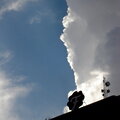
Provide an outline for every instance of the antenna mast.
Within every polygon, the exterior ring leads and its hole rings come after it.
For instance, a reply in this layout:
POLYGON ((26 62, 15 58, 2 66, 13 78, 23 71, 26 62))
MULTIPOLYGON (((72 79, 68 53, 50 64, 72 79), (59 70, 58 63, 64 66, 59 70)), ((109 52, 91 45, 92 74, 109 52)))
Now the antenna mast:
POLYGON ((102 95, 104 98, 104 99, 108 97, 108 93, 110 93, 110 88, 109 90, 110 82, 105 80, 107 79, 103 76, 103 89, 101 89, 102 95))

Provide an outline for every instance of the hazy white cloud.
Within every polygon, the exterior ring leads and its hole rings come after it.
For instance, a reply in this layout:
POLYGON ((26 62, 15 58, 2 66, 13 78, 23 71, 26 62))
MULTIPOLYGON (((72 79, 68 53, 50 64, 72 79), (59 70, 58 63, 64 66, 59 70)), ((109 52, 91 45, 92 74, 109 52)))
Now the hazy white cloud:
POLYGON ((43 17, 43 13, 39 12, 37 12, 36 15, 35 14, 32 18, 31 16, 29 23, 31 24, 36 23, 41 23, 42 17, 43 17))
MULTIPOLYGON (((30 85, 19 85, 20 82, 24 79, 26 78, 22 76, 11 76, 10 73, 6 73, 5 70, 0 69, 0 109, 1 107, 0 112, 0 120, 21 120, 21 118, 17 112, 14 110, 17 110, 17 106, 16 103, 19 98, 27 96, 27 95, 30 91, 31 90, 30 85)), ((5 65, 5 63, 9 61, 12 55, 12 53, 7 50, 8 51, 2 52, 0 52, 0 67, 4 65, 5 65)))
MULTIPOLYGON (((116 61, 119 61, 119 57, 117 57, 119 54, 120 48, 119 39, 120 41, 119 33, 119 29, 117 29, 117 36, 113 31, 117 28, 115 27, 119 28, 120 24, 120 9, 119 4, 120 6, 120 1, 118 0, 102 0, 98 1, 94 0, 66 0, 68 5, 68 14, 63 19, 63 24, 64 28, 63 33, 61 36, 61 39, 66 47, 67 48, 68 56, 67 58, 70 65, 74 72, 76 86, 78 91, 82 89, 86 97, 86 103, 88 104, 92 102, 96 101, 102 98, 101 92, 100 90, 102 87, 102 77, 105 73, 109 73, 109 76, 105 75, 109 78, 109 80, 114 76, 116 80, 111 80, 113 88, 113 92, 116 88, 115 86, 119 84, 118 76, 115 77, 115 73, 119 73, 120 74, 118 71, 120 71, 118 67, 117 68, 114 66, 119 66, 119 62, 116 63, 116 61), (95 75, 91 74, 93 71, 97 71, 95 75), (115 35, 116 35, 118 40, 114 40, 115 35), (111 35, 113 35, 114 36, 112 39, 111 35), (112 43, 113 45, 109 44, 112 43), (114 60, 113 58, 114 55, 114 60)), ((120 90, 117 86, 117 93, 120 93, 120 90)), ((116 92, 112 93, 116 94, 116 92)))
POLYGON ((11 51, 7 50, 8 51, 0 52, 0 65, 2 65, 8 62, 12 57, 13 56, 11 51))
POLYGON ((34 2, 39 0, 2 0, 1 2, 0 0, 1 5, 0 6, 0 17, 1 17, 6 13, 12 11, 18 11, 22 10, 25 5, 29 2, 34 2))
POLYGON ((35 15, 35 16, 31 18, 29 23, 31 24, 36 23, 41 23, 41 16, 37 15, 35 15))
POLYGON ((45 19, 49 19, 50 22, 55 22, 56 21, 54 12, 53 11, 49 9, 44 9, 46 10, 38 11, 37 12, 30 20, 29 23, 31 24, 36 23, 40 23, 45 19))
POLYGON ((19 118, 18 113, 17 113, 13 110, 16 109, 17 106, 15 106, 15 103, 19 97, 21 97, 27 95, 27 93, 28 93, 30 89, 28 87, 24 86, 20 86, 14 83, 12 79, 8 77, 6 73, 2 71, 0 71, 0 109, 1 107, 0 112, 0 119, 3 120, 20 120, 20 116, 19 118))

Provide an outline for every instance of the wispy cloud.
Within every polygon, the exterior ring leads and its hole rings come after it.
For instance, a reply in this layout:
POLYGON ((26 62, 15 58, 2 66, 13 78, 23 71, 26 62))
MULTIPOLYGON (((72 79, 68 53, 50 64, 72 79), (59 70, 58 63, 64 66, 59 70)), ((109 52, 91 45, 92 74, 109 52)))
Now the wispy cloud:
POLYGON ((39 14, 37 14, 31 18, 29 22, 30 24, 37 23, 41 23, 42 15, 38 13, 39 14))
POLYGON ((0 6, 0 17, 2 18, 3 15, 8 12, 13 11, 18 11, 22 10, 25 5, 29 2, 35 2, 39 0, 2 0, 4 1, 0 1, 1 5, 0 6))
POLYGON ((13 56, 12 52, 8 50, 7 50, 3 52, 0 52, 0 65, 2 65, 8 62, 9 62, 9 61, 13 56))
POLYGON ((0 119, 3 120, 20 120, 20 119, 19 115, 13 110, 16 108, 15 103, 19 97, 21 97, 27 95, 28 91, 29 93, 29 88, 25 86, 20 86, 14 83, 13 80, 14 79, 10 79, 12 78, 8 77, 6 73, 2 71, 0 71, 0 109, 1 107, 0 112, 0 119))
MULTIPOLYGON (((25 77, 21 76, 17 76, 17 77, 12 75, 11 76, 9 72, 8 74, 5 70, 0 69, 0 109, 1 107, 0 112, 0 120, 21 120, 21 116, 20 118, 19 114, 14 110, 17 109, 16 103, 18 99, 19 98, 27 96, 27 95, 30 91, 31 90, 31 86, 29 85, 20 85, 19 83, 25 79, 25 77)), ((0 54, 0 66, 5 65, 5 63, 9 61, 12 55, 12 53, 7 50, 8 51, 2 52, 0 54)))
POLYGON ((52 22, 55 22, 56 21, 54 12, 52 10, 48 9, 40 11, 39 11, 31 18, 29 22, 30 24, 37 23, 41 23, 44 19, 48 19, 52 22))

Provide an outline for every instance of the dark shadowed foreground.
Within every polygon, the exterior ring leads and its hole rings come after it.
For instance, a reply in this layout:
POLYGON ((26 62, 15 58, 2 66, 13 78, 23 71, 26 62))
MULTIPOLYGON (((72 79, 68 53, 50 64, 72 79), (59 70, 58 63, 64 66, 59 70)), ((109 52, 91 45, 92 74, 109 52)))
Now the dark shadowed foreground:
POLYGON ((120 114, 119 112, 120 110, 120 96, 112 96, 107 98, 94 103, 81 108, 75 111, 67 113, 57 117, 50 119, 53 120, 79 120, 88 118, 91 119, 97 119, 95 120, 99 119, 112 118, 110 117, 115 118, 119 118, 120 114))

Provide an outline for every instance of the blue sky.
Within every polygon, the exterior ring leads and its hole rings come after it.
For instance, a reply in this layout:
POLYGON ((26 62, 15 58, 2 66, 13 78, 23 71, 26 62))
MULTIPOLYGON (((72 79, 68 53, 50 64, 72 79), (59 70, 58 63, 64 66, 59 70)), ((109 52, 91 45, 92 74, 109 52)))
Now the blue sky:
MULTIPOLYGON (((120 67, 119 61, 120 61, 119 52, 120 46, 120 21, 120 0, 113 0, 99 1, 91 0, 42 0, 1 0, 0 3, 0 109, 0 120, 43 120, 47 117, 53 117, 62 114, 68 100, 67 99, 68 92, 72 90, 82 90, 85 95, 85 103, 87 104, 92 103, 103 98, 101 92, 103 76, 112 83, 110 87, 111 91, 110 95, 119 95, 120 93, 119 81, 120 67)), ((68 111, 67 107, 65 110, 68 111)))
POLYGON ((3 0, 0 4, 1 7, 0 12, 0 53, 1 71, 4 71, 6 76, 11 79, 13 86, 25 87, 29 91, 23 97, 19 97, 14 98, 14 104, 12 108, 17 115, 18 119, 23 120, 33 120, 43 119, 46 117, 52 117, 63 113, 63 109, 67 102, 67 95, 69 91, 75 89, 73 72, 70 67, 66 59, 67 55, 66 49, 63 44, 60 40, 60 36, 62 33, 63 28, 62 24, 62 20, 66 13, 67 9, 67 5, 65 0, 27 0, 23 1, 23 3, 18 0, 14 0, 8 1, 3 0))

